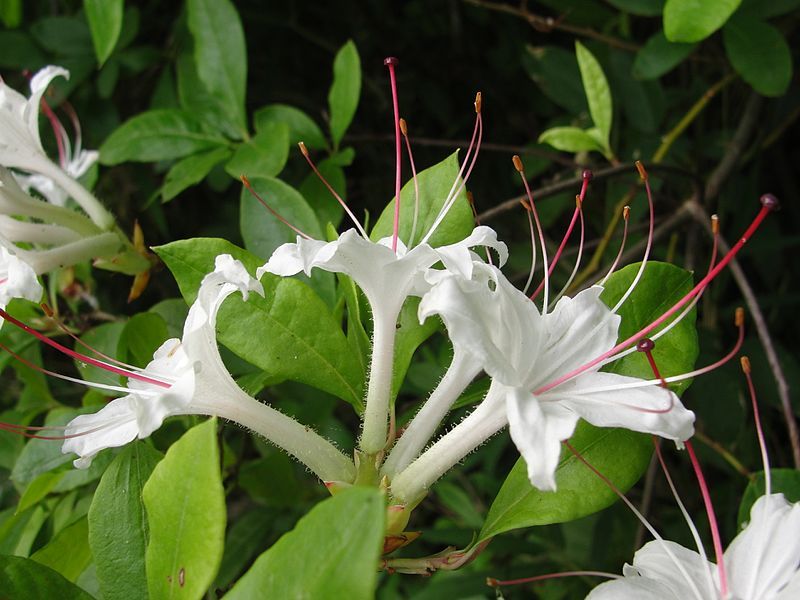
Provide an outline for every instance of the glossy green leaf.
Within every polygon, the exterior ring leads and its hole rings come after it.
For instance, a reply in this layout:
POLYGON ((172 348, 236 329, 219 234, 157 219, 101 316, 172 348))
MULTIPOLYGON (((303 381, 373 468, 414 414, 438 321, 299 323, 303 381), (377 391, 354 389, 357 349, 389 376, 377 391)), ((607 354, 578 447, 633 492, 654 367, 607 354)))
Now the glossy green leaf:
POLYGON ((167 325, 161 316, 152 312, 136 314, 126 323, 120 338, 120 343, 125 349, 126 362, 136 366, 144 367, 151 361, 155 352, 168 338, 167 325))
POLYGON ((124 0, 83 0, 84 9, 91 33, 98 64, 102 66, 114 50, 122 28, 124 0))
POLYGON ((350 40, 338 51, 333 64, 333 82, 329 91, 328 100, 330 115, 330 126, 331 136, 335 147, 337 147, 350 124, 357 109, 361 88, 361 68, 359 55, 354 43, 350 40))
POLYGON ((539 143, 546 143, 559 150, 573 153, 587 151, 597 151, 602 153, 606 153, 606 148, 594 137, 582 129, 575 127, 554 127, 542 132, 538 139, 539 143))
POLYGON ((320 503, 301 519, 293 530, 281 537, 276 544, 259 557, 251 568, 225 597, 228 600, 241 600, 255 598, 319 598, 356 600, 373 598, 377 581, 377 565, 382 547, 385 515, 384 500, 378 489, 354 486, 320 503))
MULTIPOLYGON (((333 317, 325 303, 305 284, 297 280, 265 274, 261 280, 267 298, 253 294, 248 302, 230 298, 223 306, 218 317, 218 339, 234 353, 273 376, 300 381, 328 392, 351 403, 357 408, 361 406, 364 373, 352 352, 338 322, 333 317)), ((208 238, 196 238, 172 243, 154 249, 174 274, 186 302, 193 302, 202 277, 213 269, 214 259, 218 254, 229 253, 241 260, 252 274, 264 261, 224 240, 208 238)))
MULTIPOLYGON (((280 221, 263 206, 247 189, 243 188, 240 194, 240 228, 246 249, 264 260, 268 259, 279 245, 297 240, 297 234, 284 223, 280 221)), ((323 239, 322 231, 314 213, 300 193, 292 187, 277 178, 257 176, 249 180, 253 188, 269 205, 273 209, 291 224, 313 238, 323 239)))
POLYGON ((163 460, 158 463, 143 488, 142 495, 149 525, 149 537, 145 557, 148 591, 152 599, 201 599, 213 581, 222 558, 226 518, 225 495, 221 480, 216 420, 212 418, 186 432, 167 452, 163 460))
POLYGON ((92 553, 89 546, 88 537, 88 527, 86 517, 82 517, 75 522, 61 530, 49 543, 32 555, 31 559, 58 572, 69 581, 76 582, 79 576, 85 571, 92 561, 92 553))
POLYGON ((23 512, 40 501, 48 495, 58 483, 63 476, 65 472, 48 472, 40 473, 34 480, 30 482, 21 496, 16 509, 17 514, 23 512))
MULTIPOLYGON (((441 162, 418 173, 417 180, 419 191, 419 206, 418 221, 413 243, 417 245, 429 231, 455 182, 460 168, 457 153, 453 153, 441 162)), ((433 247, 454 243, 463 239, 473 230, 474 222, 466 196, 466 192, 462 187, 451 209, 428 241, 433 247)), ((409 180, 401 190, 399 236, 408 246, 412 230, 415 200, 415 190, 413 180, 409 180)), ((381 214, 370 234, 371 239, 375 241, 392 235, 394 215, 394 199, 391 200, 381 214)))
POLYGON ((194 49, 195 63, 199 77, 210 94, 218 99, 241 130, 246 131, 245 102, 247 71, 247 58, 244 34, 239 16, 233 3, 228 0, 187 0, 188 25, 194 39, 194 49))
POLYGON ((254 136, 237 148, 232 158, 225 166, 226 172, 237 180, 243 175, 249 177, 270 177, 279 174, 285 165, 288 157, 289 145, 289 129, 284 123, 272 123, 265 126, 254 136))
POLYGON ((105 600, 126 600, 130 598, 147 598, 147 580, 145 570, 145 552, 148 535, 148 526, 142 496, 142 488, 163 455, 144 442, 136 441, 125 446, 106 470, 95 492, 88 515, 89 542, 94 560, 98 582, 105 600))
POLYGON ((678 42, 691 43, 700 41, 708 37, 725 24, 728 18, 736 11, 742 0, 716 0, 712 1, 702 0, 667 0, 664 7, 663 18, 664 32, 667 39, 672 42, 678 42))
POLYGON ((178 56, 175 65, 177 80, 177 90, 180 107, 192 113, 212 131, 220 132, 229 138, 236 140, 243 139, 245 132, 236 121, 236 114, 230 111, 224 103, 224 99, 209 92, 199 75, 196 66, 193 42, 190 37, 186 42, 186 46, 178 56))
MULTIPOLYGON (((527 468, 524 459, 520 458, 512 469, 489 510, 485 523, 478 537, 479 542, 511 530, 526 527, 571 521, 598 511, 614 503, 618 496, 595 474, 565 447, 555 474, 557 488, 556 492, 545 492, 532 487, 527 476, 527 468)), ((573 447, 592 465, 624 492, 636 483, 647 467, 652 449, 650 436, 623 429, 597 428, 581 420, 570 441, 573 447)))
POLYGON ((175 109, 160 109, 142 113, 128 120, 111 134, 100 149, 100 159, 103 164, 112 165, 128 161, 147 162, 180 158, 188 155, 222 146, 228 142, 218 134, 210 130, 191 112, 175 109))
MULTIPOLYGON (((622 319, 619 330, 619 340, 626 339, 657 318, 693 288, 692 273, 668 263, 649 262, 637 286, 618 312, 622 319)), ((670 376, 692 371, 699 352, 697 334, 695 326, 696 313, 693 309, 682 321, 662 337, 656 340, 652 355, 663 376, 670 376)), ((633 280, 639 268, 639 263, 629 265, 613 274, 606 282, 601 298, 608 306, 613 306, 623 295, 633 280)), ((607 366, 605 371, 646 379, 653 379, 653 372, 644 353, 635 352, 607 366)), ((671 389, 680 394, 689 386, 690 379, 672 385, 671 389)), ((665 326, 661 326, 648 335, 652 337, 665 326)))
POLYGON ((30 599, 51 598, 61 600, 93 600, 92 596, 51 569, 33 560, 11 556, 0 556, 0 588, 2 595, 8 598, 30 599))
POLYGON ((310 149, 324 149, 327 145, 324 135, 316 123, 303 111, 293 106, 282 104, 270 104, 259 109, 254 113, 253 118, 255 128, 258 133, 271 123, 281 123, 287 125, 289 132, 289 144, 294 145, 301 141, 310 149))
POLYGON ((600 64, 587 48, 579 42, 575 41, 576 55, 591 116, 595 126, 601 134, 604 148, 608 149, 612 122, 612 101, 610 89, 607 80, 600 64))
MULTIPOLYGON (((786 500, 792 503, 800 501, 800 470, 784 468, 778 468, 770 470, 771 478, 771 490, 772 494, 780 493, 784 494, 786 500)), ((745 490, 741 499, 738 513, 737 524, 739 528, 749 521, 751 508, 757 499, 766 493, 764 471, 760 471, 755 474, 755 479, 750 481, 745 490)))
POLYGON ((793 71, 791 51, 781 32, 768 23, 753 18, 735 17, 723 27, 723 39, 727 55, 732 65, 745 81, 752 86, 755 91, 764 96, 781 96, 788 90, 793 71))
POLYGON ((211 150, 194 154, 182 159, 174 164, 167 173, 161 191, 163 202, 168 202, 189 187, 198 183, 204 179, 216 165, 228 159, 232 153, 228 147, 219 146, 211 150))
POLYGON ((608 3, 619 9, 638 16, 656 16, 661 15, 665 0, 607 0, 608 3))
POLYGON ((633 74, 636 78, 645 80, 658 78, 670 71, 684 60, 694 49, 696 44, 675 43, 668 41, 662 30, 648 39, 643 48, 637 53, 633 68, 633 74))

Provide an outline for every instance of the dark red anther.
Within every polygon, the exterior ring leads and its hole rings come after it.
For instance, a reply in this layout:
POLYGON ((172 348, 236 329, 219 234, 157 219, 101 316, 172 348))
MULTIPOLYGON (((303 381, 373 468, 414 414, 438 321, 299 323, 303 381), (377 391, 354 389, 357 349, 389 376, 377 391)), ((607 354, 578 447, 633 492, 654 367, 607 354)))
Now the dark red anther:
POLYGON ((760 196, 760 202, 762 206, 770 210, 776 211, 780 209, 780 201, 773 195, 768 193, 760 196))
POLYGON ((395 57, 391 56, 390 57, 386 57, 382 63, 386 66, 395 66, 395 67, 399 64, 399 60, 395 57))
POLYGON ((590 181, 593 177, 593 172, 589 169, 584 169, 582 173, 582 178, 587 181, 590 181))
POLYGON ((652 339, 648 338, 642 338, 637 344, 637 351, 642 352, 652 352, 655 347, 655 343, 652 339))

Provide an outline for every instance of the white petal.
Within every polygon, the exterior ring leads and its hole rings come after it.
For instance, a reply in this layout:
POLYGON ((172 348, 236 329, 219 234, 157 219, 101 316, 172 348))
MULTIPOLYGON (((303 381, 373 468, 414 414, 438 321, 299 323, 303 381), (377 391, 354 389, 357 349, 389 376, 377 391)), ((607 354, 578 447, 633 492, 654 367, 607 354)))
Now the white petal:
POLYGON ((39 126, 38 122, 40 102, 43 95, 47 88, 54 78, 60 76, 69 79, 69 72, 64 68, 50 65, 38 71, 31 79, 30 83, 31 95, 27 102, 24 117, 30 134, 41 150, 41 144, 39 136, 39 126))
POLYGON ((573 433, 579 417, 558 404, 542 404, 532 394, 517 388, 507 388, 506 407, 511 437, 527 464, 529 481, 540 490, 551 491, 556 489, 555 474, 561 451, 561 441, 569 438, 573 433))
POLYGON ((676 595, 673 591, 654 579, 636 576, 605 582, 595 588, 586 596, 586 600, 686 600, 686 598, 676 595))
POLYGON ((33 269, 4 246, 0 246, 0 307, 5 308, 9 301, 14 298, 24 298, 34 302, 41 299, 43 290, 33 269))
POLYGON ((125 396, 112 401, 96 413, 78 416, 69 423, 65 431, 66 436, 76 436, 65 440, 62 447, 62 453, 75 453, 80 457, 73 462, 76 468, 88 468, 96 454, 107 448, 123 446, 135 439, 139 434, 136 413, 136 400, 131 396, 125 396))
POLYGON ((800 503, 790 504, 781 493, 758 498, 751 509, 749 524, 731 543, 725 553, 725 562, 731 589, 738 598, 772 598, 784 589, 797 574, 800 567, 800 503))
POLYGON ((594 425, 602 427, 621 427, 635 431, 649 433, 680 442, 690 438, 694 432, 695 413, 686 409, 675 394, 658 386, 631 388, 582 394, 580 390, 596 388, 611 388, 638 381, 636 378, 601 372, 588 372, 562 384, 541 395, 541 402, 560 402, 594 425))
POLYGON ((449 271, 458 273, 469 280, 472 276, 472 254, 469 249, 478 246, 493 248, 499 254, 499 264, 501 268, 508 258, 508 252, 506 244, 497 240, 497 233, 492 229, 485 226, 479 226, 466 238, 456 243, 436 248, 446 269, 449 271))
POLYGON ((699 554, 674 542, 666 540, 654 540, 646 544, 635 554, 632 567, 627 565, 623 572, 628 578, 636 572, 643 577, 658 581, 672 592, 676 598, 685 599, 697 598, 699 593, 701 599, 717 598, 717 591, 709 588, 710 580, 709 575, 716 573, 716 566, 712 563, 703 560, 699 554))

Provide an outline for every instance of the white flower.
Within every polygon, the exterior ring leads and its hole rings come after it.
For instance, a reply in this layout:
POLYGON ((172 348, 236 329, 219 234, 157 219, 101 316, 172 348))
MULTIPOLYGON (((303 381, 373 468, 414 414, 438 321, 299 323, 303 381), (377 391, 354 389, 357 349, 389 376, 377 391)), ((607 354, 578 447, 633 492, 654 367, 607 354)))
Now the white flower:
POLYGON ((656 386, 625 388, 639 379, 610 373, 600 373, 597 366, 542 393, 536 391, 615 346, 620 317, 612 313, 599 298, 602 288, 595 286, 572 297, 563 297, 550 313, 542 315, 531 301, 509 283, 496 267, 475 264, 476 276, 471 280, 451 274, 443 274, 420 304, 420 320, 435 313, 441 315, 453 343, 473 353, 493 380, 493 393, 504 396, 510 435, 526 462, 531 483, 540 489, 555 490, 554 475, 561 449, 561 442, 571 436, 580 417, 600 427, 619 427, 656 434, 680 442, 692 436, 694 415, 684 407, 673 393, 656 386))
MULTIPOLYGON (((25 191, 35 190, 52 204, 58 206, 65 206, 69 196, 65 190, 54 182, 50 177, 36 173, 29 175, 20 175, 16 177, 25 191)), ((78 148, 74 156, 68 146, 63 167, 64 172, 72 178, 77 180, 81 177, 97 162, 100 154, 96 151, 91 151, 78 148)))
MULTIPOLYGON (((790 504, 781 493, 761 496, 751 508, 750 522, 723 553, 728 585, 728 598, 736 600, 793 600, 800 597, 800 503, 790 504)), ((670 541, 656 540, 648 543, 635 554, 633 564, 623 567, 624 578, 601 584, 587 596, 587 600, 716 599, 722 599, 717 567, 693 551, 670 541)))
MULTIPOLYGON (((12 298, 24 298, 34 302, 41 299, 43 290, 33 269, 5 247, 0 244, 0 308, 4 309, 12 298)), ((0 318, 0 326, 3 322, 0 318)))

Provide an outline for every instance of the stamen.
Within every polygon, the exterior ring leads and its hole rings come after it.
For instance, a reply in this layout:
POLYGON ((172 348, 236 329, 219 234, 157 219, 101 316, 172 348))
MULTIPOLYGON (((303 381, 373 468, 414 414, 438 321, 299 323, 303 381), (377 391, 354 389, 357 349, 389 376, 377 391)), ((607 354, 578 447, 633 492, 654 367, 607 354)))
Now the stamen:
POLYGON ((537 250, 536 237, 533 220, 529 203, 525 200, 521 200, 520 203, 525 210, 529 228, 529 232, 531 243, 531 250, 532 254, 531 259, 531 265, 526 283, 523 289, 523 293, 527 294, 533 279, 535 271, 537 258, 537 250))
POLYGON ((74 147, 72 154, 73 157, 77 157, 80 153, 82 149, 82 130, 78 116, 74 108, 69 101, 66 100, 61 103, 61 108, 67 115, 73 127, 75 136, 74 147))
POLYGON ((49 121, 56 141, 59 158, 59 164, 63 170, 67 167, 67 151, 68 137, 65 129, 58 118, 48 104, 44 98, 42 98, 40 104, 42 110, 49 121))
POLYGON ((129 378, 166 388, 170 388, 171 384, 134 372, 114 366, 79 353, 51 339, 18 320, 0 307, 0 318, 14 325, 32 335, 41 341, 68 356, 74 359, 97 367, 109 372, 129 378))
MULTIPOLYGON (((352 212, 347 204, 320 172, 310 156, 305 144, 301 141, 298 146, 308 164, 318 178, 342 207, 359 232, 365 239, 369 239, 362 225, 352 212)), ((297 230, 282 219, 280 220, 296 231, 297 230)), ((301 235, 307 239, 311 237, 301 233, 301 235)), ((267 207, 274 215, 275 213, 271 208, 267 207)))
POLYGON ((394 57, 387 57, 384 61, 384 65, 388 67, 389 71, 394 115, 394 120, 396 155, 395 203, 394 212, 392 244, 392 249, 396 254, 399 232, 400 206, 401 199, 400 195, 401 191, 401 148, 399 114, 399 104, 395 68, 399 63, 398 59, 394 57))
POLYGON ((242 174, 240 175, 240 179, 245 187, 252 196, 256 199, 278 220, 300 236, 306 239, 312 239, 311 237, 290 223, 269 205, 254 189, 246 176, 242 174))
POLYGON ((628 347, 658 327, 689 302, 719 274, 736 255, 755 232, 769 213, 778 208, 779 204, 776 198, 769 193, 761 197, 762 208, 740 238, 731 248, 717 265, 689 292, 658 318, 639 331, 601 355, 579 367, 578 367, 536 390, 532 393, 540 394, 557 386, 596 366, 607 358, 628 347))
MULTIPOLYGON (((543 278, 544 291, 542 313, 546 314, 549 301, 549 269, 546 246, 542 227, 538 215, 530 188, 524 173, 524 167, 519 155, 515 155, 511 158, 515 168, 519 173, 525 189, 527 198, 536 227, 540 242, 544 266, 544 280, 543 278)), ((530 300, 533 300, 533 296, 531 296, 530 300)))
POLYGON ((767 451, 766 444, 759 413, 756 393, 751 374, 751 366, 749 357, 741 356, 741 367, 747 381, 749 393, 750 394, 758 440, 760 448, 765 476, 765 495, 769 496, 771 493, 771 478, 769 458, 767 451))
POLYGON ((698 481, 708 517, 716 558, 720 584, 720 591, 722 598, 727 598, 728 590, 727 577, 719 529, 706 481, 690 441, 686 439, 685 444, 688 453, 698 481))
POLYGON ((630 206, 625 205, 623 208, 622 219, 623 217, 623 234, 619 249, 614 261, 605 276, 599 281, 597 285, 604 286, 606 281, 615 271, 622 257, 627 238, 630 212, 630 206))
POLYGON ((407 123, 402 117, 399 121, 400 129, 404 139, 412 173, 412 178, 414 186, 415 198, 411 234, 408 241, 408 249, 413 248, 418 223, 419 207, 419 189, 416 169, 407 129, 407 123))
POLYGON ((487 578, 486 582, 488 586, 492 587, 511 586, 553 579, 572 577, 602 577, 610 579, 622 579, 623 576, 616 574, 599 571, 568 571, 566 572, 552 573, 548 574, 512 580, 500 580, 493 578, 487 578))
MULTIPOLYGON (((580 230, 578 250, 575 264, 569 278, 560 291, 551 302, 551 307, 555 305, 558 301, 568 290, 577 274, 580 267, 583 253, 585 236, 585 227, 584 216, 582 210, 582 201, 579 195, 576 198, 576 210, 578 211, 580 223, 580 230)), ((554 264, 553 266, 551 263, 550 273, 552 274, 554 264)))

